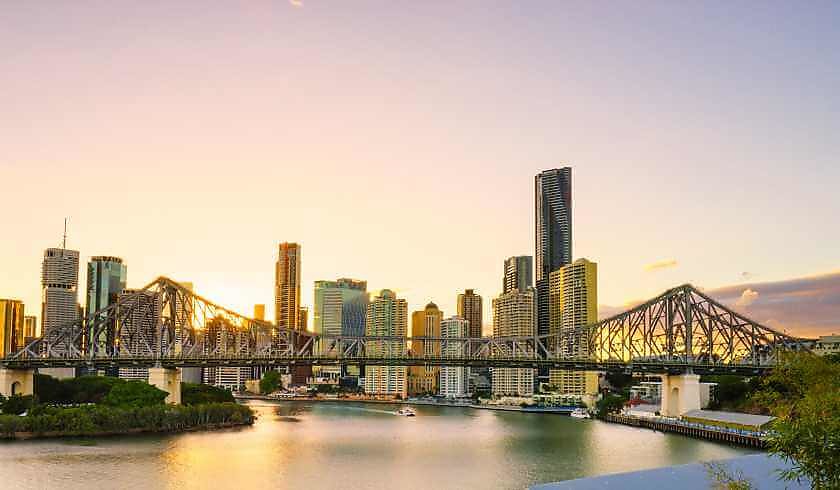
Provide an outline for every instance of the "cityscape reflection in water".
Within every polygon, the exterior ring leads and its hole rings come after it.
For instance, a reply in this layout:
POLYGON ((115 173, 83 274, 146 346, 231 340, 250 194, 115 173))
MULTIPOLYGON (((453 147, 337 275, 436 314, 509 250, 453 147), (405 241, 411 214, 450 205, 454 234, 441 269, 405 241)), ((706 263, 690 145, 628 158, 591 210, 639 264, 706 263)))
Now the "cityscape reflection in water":
POLYGON ((580 420, 563 416, 428 406, 416 406, 417 417, 398 417, 393 414, 399 405, 309 402, 259 402, 250 403, 260 418, 253 427, 213 432, 76 440, 49 440, 0 443, 0 467, 3 488, 61 487, 65 490, 77 488, 260 488, 270 485, 274 488, 382 489, 389 488, 525 488, 534 484, 611 473, 735 457, 755 451, 593 420, 580 420))

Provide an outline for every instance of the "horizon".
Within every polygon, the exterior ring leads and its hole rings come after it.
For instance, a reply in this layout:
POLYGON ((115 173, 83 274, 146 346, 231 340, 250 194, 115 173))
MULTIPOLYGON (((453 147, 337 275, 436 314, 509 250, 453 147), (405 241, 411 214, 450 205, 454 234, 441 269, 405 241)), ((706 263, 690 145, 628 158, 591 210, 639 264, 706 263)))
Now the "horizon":
POLYGON ((428 4, 404 6, 306 1, 207 6, 200 2, 119 6, 104 2, 75 5, 14 5, 3 10, 8 28, 0 31, 0 68, 6 76, 0 161, 6 185, 0 199, 4 237, 0 245, 0 297, 18 298, 40 319, 40 266, 43 250, 61 241, 62 219, 70 215, 68 248, 80 251, 80 303, 84 304, 85 263, 93 255, 113 255, 125 259, 130 286, 139 287, 161 275, 194 283, 197 293, 249 316, 255 303, 266 304, 266 318, 273 318, 273 273, 277 244, 288 240, 302 245, 302 304, 311 309, 314 281, 350 277, 368 281, 370 291, 391 288, 415 310, 433 300, 446 313, 454 313, 457 294, 471 287, 484 297, 484 331, 491 325, 490 302, 501 290, 502 261, 509 256, 534 255, 533 175, 546 168, 573 167, 573 256, 598 262, 601 315, 647 299, 684 282, 714 293, 745 315, 772 328, 810 337, 840 332, 840 271, 836 155, 840 153, 837 87, 840 53, 824 48, 840 42, 832 22, 840 13, 837 4, 813 4, 807 10, 784 4, 674 7, 666 3, 593 5, 537 1, 526 5, 428 4))

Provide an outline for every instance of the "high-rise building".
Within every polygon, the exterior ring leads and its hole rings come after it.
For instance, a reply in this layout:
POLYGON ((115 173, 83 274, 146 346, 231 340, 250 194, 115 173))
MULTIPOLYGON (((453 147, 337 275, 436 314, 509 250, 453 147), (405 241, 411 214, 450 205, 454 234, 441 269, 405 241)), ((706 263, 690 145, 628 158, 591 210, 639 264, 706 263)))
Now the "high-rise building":
MULTIPOLYGON (((42 266, 42 316, 42 336, 49 341, 55 339, 59 334, 60 329, 79 322, 79 314, 80 310, 77 293, 79 265, 79 252, 62 248, 50 248, 45 250, 42 266)), ((53 353, 61 354, 63 350, 60 346, 53 346, 53 353)))
MULTIPOLYGON (((534 336, 536 325, 535 296, 533 288, 525 291, 513 291, 502 294, 493 301, 493 336, 497 338, 528 336, 534 336)), ((532 396, 534 391, 534 369, 514 368, 494 368, 492 375, 492 386, 493 394, 499 396, 532 396)))
MULTIPOLYGON (((154 292, 135 289, 124 289, 117 297, 120 309, 125 309, 126 313, 118 313, 121 322, 117 327, 120 333, 115 342, 115 348, 123 355, 134 355, 141 356, 153 354, 160 345, 159 334, 157 330, 161 322, 161 305, 160 296, 154 292)), ((125 379, 148 380, 148 368, 130 367, 120 367, 118 371, 118 377, 125 379)))
MULTIPOLYGON (((314 290, 314 303, 312 319, 314 333, 321 335, 359 337, 365 335, 365 320, 367 307, 369 300, 366 281, 346 278, 341 278, 335 281, 316 280, 314 290)), ((326 377, 353 376, 359 376, 359 366, 323 366, 317 369, 318 375, 326 377)))
POLYGON ((308 307, 303 307, 303 306, 299 308, 298 319, 298 324, 297 326, 299 330, 304 331, 308 331, 308 317, 309 311, 308 307))
POLYGON ((37 327, 37 316, 24 316, 24 344, 27 344, 33 340, 38 336, 37 327))
POLYGON ((572 261, 572 178, 570 166, 557 169, 546 170, 535 176, 535 248, 537 304, 537 326, 538 334, 543 335, 548 333, 550 326, 549 297, 549 274, 572 261))
MULTIPOLYGON (((440 368, 439 395, 448 398, 461 398, 469 395, 469 368, 461 366, 444 366, 440 368)), ((440 338, 445 339, 453 339, 467 337, 469 328, 468 321, 458 316, 452 316, 441 321, 440 328, 440 338)), ((466 353, 462 342, 452 342, 443 344, 441 351, 442 357, 463 357, 466 353)))
MULTIPOLYGON (((385 289, 368 303, 366 318, 365 335, 372 337, 388 336, 405 337, 407 332, 407 302, 403 299, 398 298, 393 291, 385 289)), ((366 393, 381 395, 399 395, 405 398, 407 390, 407 368, 403 366, 366 366, 364 388, 366 393)), ((374 357, 404 356, 406 352, 406 341, 394 340, 367 341, 367 356, 374 357)))
MULTIPOLYGON (((435 303, 431 302, 426 305, 424 310, 412 312, 411 349, 412 355, 416 357, 433 356, 440 356, 440 341, 433 341, 413 340, 418 337, 428 337, 439 338, 441 334, 441 322, 443 315, 435 303)), ((431 365, 413 366, 409 368, 408 391, 409 395, 432 394, 438 393, 438 379, 440 367, 431 365)))
POLYGON ((105 256, 97 256, 91 258, 87 266, 87 301, 86 305, 87 317, 87 324, 91 331, 87 332, 88 348, 92 350, 95 348, 101 350, 114 348, 116 325, 111 315, 110 324, 97 335, 92 331, 96 328, 95 320, 104 321, 110 317, 103 313, 99 319, 94 318, 97 312, 116 302, 120 293, 126 288, 127 269, 121 258, 105 256))
POLYGON ((514 256, 504 260, 504 271, 502 292, 507 293, 513 291, 525 291, 533 286, 532 274, 533 266, 533 261, 531 256, 514 256))
POLYGON ((264 321, 265 319, 265 304, 255 304, 254 307, 254 318, 255 320, 264 321))
MULTIPOLYGON (((204 346, 205 354, 222 355, 236 355, 247 350, 248 344, 248 333, 237 329, 229 320, 223 317, 216 317, 209 321, 204 333, 205 337, 204 346)), ((203 368, 202 382, 232 391, 238 391, 244 388, 246 381, 252 377, 252 367, 243 367, 220 366, 203 368)))
POLYGON ((463 318, 468 322, 469 330, 469 337, 474 338, 478 338, 482 337, 482 297, 474 293, 474 289, 466 289, 464 293, 458 295, 457 302, 457 315, 463 318))
MULTIPOLYGON (((584 259, 579 259, 550 274, 550 334, 557 336, 558 346, 563 356, 585 358, 589 356, 588 343, 582 327, 597 322, 597 264, 584 259)), ((598 394, 598 376, 596 372, 580 372, 551 369, 549 376, 549 384, 560 394, 593 397, 598 394)))
POLYGON ((0 299, 0 358, 14 353, 24 347, 25 337, 25 323, 24 305, 21 300, 7 299, 0 299))
POLYGON ((286 328, 295 330, 299 328, 301 261, 301 248, 299 244, 283 242, 279 246, 278 259, 276 263, 275 284, 275 323, 280 328, 286 328))

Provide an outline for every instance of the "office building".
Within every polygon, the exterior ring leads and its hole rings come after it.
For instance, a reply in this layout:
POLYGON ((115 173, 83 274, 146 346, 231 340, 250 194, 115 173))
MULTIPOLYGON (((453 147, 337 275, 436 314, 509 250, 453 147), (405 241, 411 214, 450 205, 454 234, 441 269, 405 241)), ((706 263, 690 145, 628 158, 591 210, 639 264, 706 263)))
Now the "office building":
POLYGON ((25 346, 25 322, 24 305, 21 300, 7 299, 0 299, 0 358, 13 354, 25 346))
POLYGON ((255 304, 254 307, 254 319, 260 321, 265 321, 265 304, 255 304))
MULTIPOLYGON (((589 358, 588 341, 582 327, 597 322, 597 264, 584 259, 579 259, 550 274, 550 333, 557 337, 562 356, 573 358, 589 358)), ((565 395, 577 395, 583 397, 594 397, 598 392, 598 375, 594 372, 579 372, 563 370, 551 370, 549 376, 549 385, 559 393, 565 395)))
MULTIPOLYGON (((369 298, 366 281, 346 278, 341 278, 335 281, 316 280, 314 290, 314 303, 312 319, 314 333, 321 335, 356 337, 362 337, 365 333, 365 319, 369 298)), ((317 376, 332 378, 344 376, 359 376, 359 366, 347 365, 343 366, 326 366, 313 368, 317 376)), ((334 347, 341 348, 345 343, 334 347)))
MULTIPOLYGON (((530 289, 523 292, 517 290, 502 294, 492 301, 493 311, 493 337, 501 339, 509 337, 534 336, 536 327, 536 309, 534 289, 530 289)), ((534 369, 512 368, 494 368, 492 374, 492 386, 493 394, 497 396, 531 396, 534 392, 534 369)))
POLYGON ((831 335, 825 335, 818 338, 812 351, 816 354, 821 356, 825 355, 834 354, 840 355, 840 335, 833 334, 831 335))
MULTIPOLYGON (((115 347, 121 355, 148 356, 154 354, 160 341, 158 329, 161 323, 161 305, 160 296, 154 292, 135 289, 126 289, 118 294, 117 301, 120 309, 125 309, 123 313, 118 312, 120 322, 117 327, 120 333, 115 341, 115 347)), ((134 367, 119 367, 118 376, 123 379, 148 380, 148 368, 134 367)))
MULTIPOLYGON (((209 321, 205 330, 204 349, 205 355, 224 356, 235 356, 247 351, 249 339, 248 331, 241 331, 227 319, 223 317, 216 317, 209 321)), ((220 366, 203 368, 202 379, 203 383, 234 391, 239 391, 244 389, 247 380, 252 378, 252 367, 239 367, 220 366)))
POLYGON ((549 295, 549 274, 572 261, 572 190, 571 167, 564 168, 547 170, 535 176, 535 248, 537 304, 537 330, 540 335, 547 334, 550 328, 549 295))
MULTIPOLYGON (((385 289, 370 301, 367 308, 365 331, 365 336, 392 336, 405 337, 407 333, 407 302, 403 299, 397 298, 396 294, 392 291, 385 289)), ((364 391, 369 394, 382 395, 391 395, 405 397, 407 393, 407 368, 403 366, 367 366, 365 372, 364 391)), ((396 340, 379 340, 367 342, 367 355, 373 357, 405 356, 406 352, 406 345, 404 341, 396 340)))
POLYGON ((105 256, 97 256, 91 258, 87 266, 87 301, 86 305, 87 317, 87 324, 91 331, 87 332, 88 348, 96 352, 106 352, 112 350, 114 346, 116 329, 115 321, 105 313, 100 314, 100 318, 94 318, 97 312, 106 308, 117 301, 119 295, 126 287, 127 269, 121 258, 105 256), (102 321, 111 322, 103 328, 97 328, 102 321), (94 333, 94 329, 99 329, 99 334, 94 333))
POLYGON ((298 321, 298 325, 297 323, 298 330, 304 331, 308 331, 308 321, 309 311, 308 307, 299 306, 298 321))
MULTIPOLYGON (((60 329, 76 324, 75 328, 81 328, 79 320, 80 309, 77 295, 79 264, 79 252, 62 248, 48 248, 44 253, 41 278, 42 288, 42 336, 48 340, 54 339, 59 335, 60 329)), ((59 355, 63 353, 61 346, 53 346, 54 353, 59 355)))
MULTIPOLYGON (((469 384, 470 368, 459 366, 444 366, 440 368, 439 381, 439 395, 448 398, 460 398, 469 396, 469 384)), ((440 338, 445 339, 455 339, 467 337, 469 332, 469 326, 466 320, 458 316, 452 316, 441 321, 440 328, 440 338)), ((464 342, 455 341, 442 344, 441 353, 442 357, 462 357, 466 355, 464 342)))
POLYGON ((24 344, 28 344, 36 338, 38 337, 37 322, 37 316, 24 316, 24 344))
MULTIPOLYGON (((415 357, 439 356, 441 344, 437 341, 413 340, 419 337, 426 337, 439 338, 441 334, 441 327, 442 313, 434 303, 430 302, 426 306, 424 310, 412 312, 411 353, 415 357)), ((413 366, 409 367, 408 395, 437 394, 438 388, 439 366, 425 365, 423 366, 413 366)))
POLYGON ((533 261, 531 256, 516 256, 508 258, 504 262, 504 271, 502 292, 507 293, 513 291, 525 291, 533 286, 532 274, 533 266, 533 261))
POLYGON ((473 338, 478 338, 482 337, 482 297, 474 293, 474 289, 466 289, 464 293, 458 295, 457 302, 457 316, 463 318, 468 322, 469 330, 469 336, 473 338))

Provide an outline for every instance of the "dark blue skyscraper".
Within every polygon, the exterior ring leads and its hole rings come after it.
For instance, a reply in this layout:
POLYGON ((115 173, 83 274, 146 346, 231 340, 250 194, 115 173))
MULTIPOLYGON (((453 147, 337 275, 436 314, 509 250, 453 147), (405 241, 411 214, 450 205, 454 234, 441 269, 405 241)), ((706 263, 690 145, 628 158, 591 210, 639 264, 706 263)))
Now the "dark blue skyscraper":
MULTIPOLYGON (((116 302, 120 293, 126 288, 127 269, 121 258, 105 256, 91 257, 87 270, 87 322, 88 328, 95 328, 95 320, 94 313, 116 302)), ((95 339, 92 330, 88 335, 88 347, 93 348, 95 344, 99 349, 114 347, 115 325, 108 325, 95 339)))
POLYGON ((571 167, 565 167, 558 169, 546 170, 535 176, 535 246, 537 305, 537 326, 538 334, 548 334, 550 318, 549 311, 549 274, 567 264, 572 263, 572 208, 571 167))

